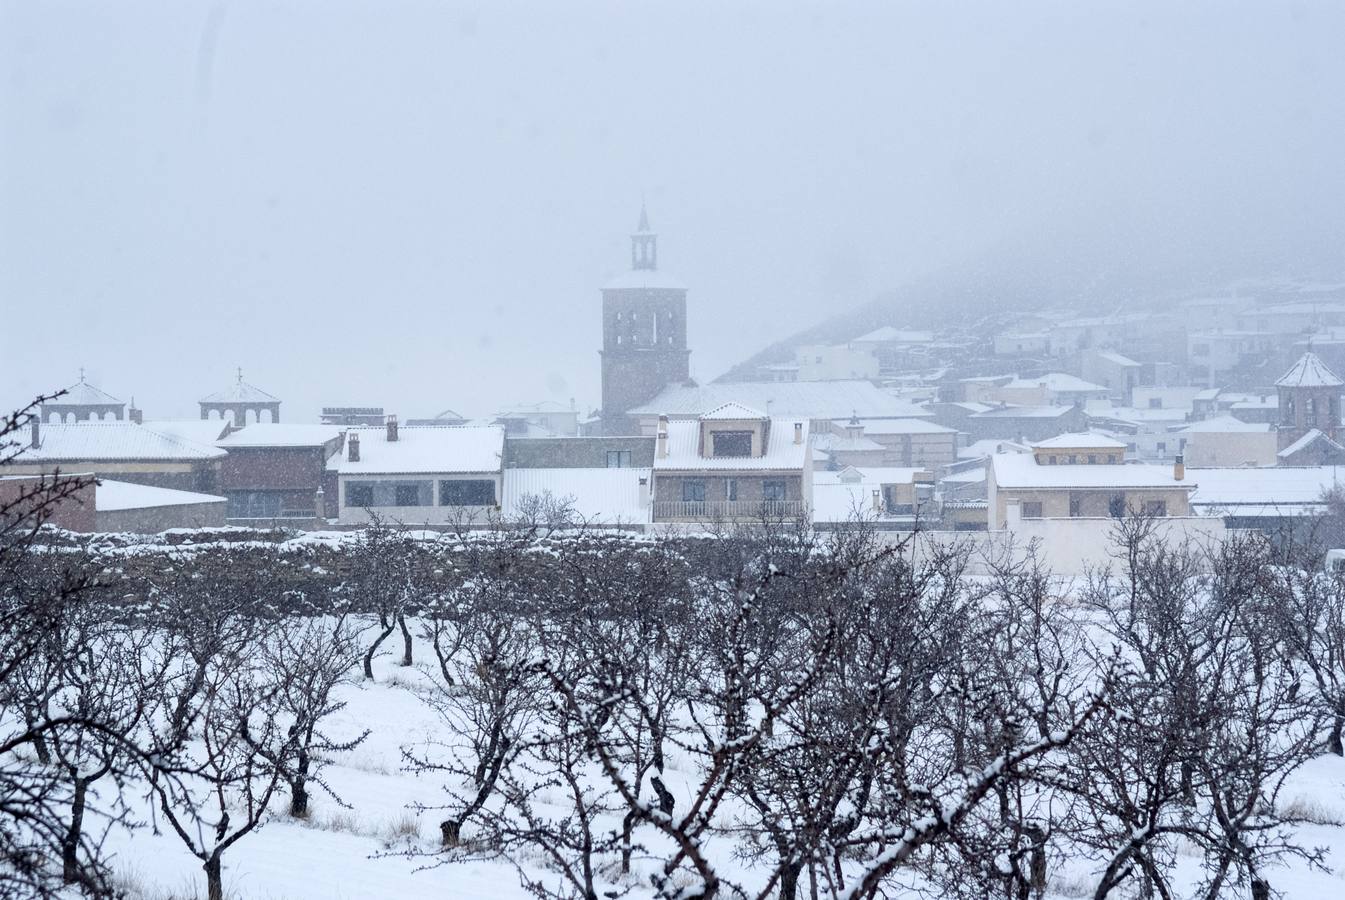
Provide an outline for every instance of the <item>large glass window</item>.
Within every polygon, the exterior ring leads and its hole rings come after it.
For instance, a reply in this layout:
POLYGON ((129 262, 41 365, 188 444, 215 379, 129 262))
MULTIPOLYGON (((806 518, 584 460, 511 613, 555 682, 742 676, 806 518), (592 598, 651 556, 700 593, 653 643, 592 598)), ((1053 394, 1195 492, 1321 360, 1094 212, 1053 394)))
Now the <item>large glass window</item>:
POLYGON ((439 482, 439 501, 441 506, 486 506, 495 504, 495 485, 493 480, 459 479, 457 480, 443 480, 439 482))
POLYGON ((752 431, 717 431, 712 433, 712 457, 747 457, 751 455, 752 447, 752 431))
POLYGON ((1039 501, 1025 501, 1021 503, 1020 510, 1022 517, 1036 519, 1042 518, 1042 503, 1039 501))
POLYGON ((360 508, 374 506, 373 482, 358 482, 346 484, 346 506, 360 508))
POLYGON ((774 502, 785 501, 787 494, 787 484, 785 480, 781 479, 769 479, 762 482, 763 500, 770 502, 774 502))
POLYGON ((372 480, 347 483, 345 487, 346 506, 358 508, 371 507, 375 508, 429 506, 433 505, 433 482, 428 480, 372 480))
POLYGON ((697 479, 688 479, 682 481, 682 498, 683 502, 705 502, 705 481, 697 479))
POLYGON ((628 450, 608 450, 606 453, 606 466, 610 468, 629 468, 632 464, 632 451, 628 450))

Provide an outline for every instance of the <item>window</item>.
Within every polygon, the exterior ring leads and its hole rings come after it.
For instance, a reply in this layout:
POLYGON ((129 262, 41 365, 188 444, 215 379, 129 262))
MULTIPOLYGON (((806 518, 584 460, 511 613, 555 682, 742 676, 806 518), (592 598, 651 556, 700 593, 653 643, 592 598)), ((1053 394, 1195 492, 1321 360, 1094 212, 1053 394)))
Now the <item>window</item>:
POLYGON ((1068 456, 1068 464, 1075 464, 1077 460, 1075 453, 1068 456))
POLYGON ((725 480, 725 485, 726 499, 729 501, 736 501, 739 499, 738 492, 738 483, 736 479, 730 478, 725 480))
POLYGON ((1165 453, 1167 449, 1167 445, 1166 442, 1156 442, 1156 449, 1158 453, 1165 453))
POLYGON ((705 502, 705 481, 697 479, 688 479, 682 481, 682 498, 683 502, 705 502))
POLYGON ((1057 457, 1054 455, 1049 455, 1049 465, 1057 465, 1057 457))
POLYGON ((1158 397, 1154 397, 1148 399, 1148 408, 1153 409, 1158 409, 1162 408, 1162 399, 1158 397))
POLYGON ((395 486, 395 506, 416 506, 420 505, 420 493, 416 484, 399 484, 395 486))
POLYGON ((229 492, 228 497, 228 510, 227 514, 229 518, 273 518, 281 515, 281 494, 276 492, 229 492))
POLYGON ((781 479, 770 479, 762 482, 763 500, 769 502, 779 502, 786 500, 787 490, 787 485, 785 480, 781 479))
POLYGON ((369 482, 351 483, 346 485, 346 506, 351 507, 361 508, 374 506, 373 489, 373 484, 369 482))
POLYGON ((1020 507, 1022 517, 1037 519, 1042 518, 1042 503, 1039 501, 1026 501, 1021 503, 1020 507))
POLYGON ((712 447, 712 457, 746 457, 751 455, 752 445, 752 431, 717 431, 711 433, 712 447))
POLYGON ((606 467, 611 468, 629 468, 632 464, 632 451, 628 450, 608 450, 606 453, 606 467))
POLYGON ((1108 502, 1108 511, 1110 516, 1114 518, 1124 518, 1126 510, 1125 498, 1123 494, 1116 494, 1111 497, 1108 502))
POLYGON ((495 485, 493 480, 440 480, 439 485, 439 502, 441 506, 486 506, 495 504, 495 485))
POLYGON ((1088 464, 1097 464, 1097 456, 1094 454, 1088 454, 1088 464))
POLYGON ((1166 501, 1162 500, 1146 500, 1143 505, 1143 515, 1156 517, 1161 516, 1166 516, 1167 512, 1166 501))
POLYGON ((1082 517, 1082 496, 1075 494, 1071 494, 1069 501, 1069 517, 1082 517))

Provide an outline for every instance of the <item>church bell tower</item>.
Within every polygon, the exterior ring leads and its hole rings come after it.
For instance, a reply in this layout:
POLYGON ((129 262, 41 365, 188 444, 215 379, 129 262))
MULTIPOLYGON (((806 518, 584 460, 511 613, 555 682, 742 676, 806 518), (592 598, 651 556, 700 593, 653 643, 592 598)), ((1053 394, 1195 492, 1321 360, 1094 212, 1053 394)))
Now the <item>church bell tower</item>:
POLYGON ((602 290, 603 339, 602 360, 602 431, 608 435, 639 434, 639 423, 628 411, 650 402, 668 385, 685 383, 689 378, 689 354, 686 338, 686 287, 658 268, 657 234, 650 228, 646 209, 642 206, 637 231, 631 235, 631 270, 613 279, 602 290))

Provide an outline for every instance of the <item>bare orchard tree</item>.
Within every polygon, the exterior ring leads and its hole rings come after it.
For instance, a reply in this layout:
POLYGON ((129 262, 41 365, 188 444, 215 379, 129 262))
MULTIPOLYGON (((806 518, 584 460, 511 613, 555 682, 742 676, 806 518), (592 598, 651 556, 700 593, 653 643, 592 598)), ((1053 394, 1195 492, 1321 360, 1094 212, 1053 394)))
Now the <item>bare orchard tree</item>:
MULTIPOLYGON (((38 549, 42 527, 63 504, 78 502, 93 482, 92 478, 55 475, 7 481, 0 497, 0 894, 9 897, 50 897, 62 892, 66 874, 80 876, 93 886, 105 872, 97 845, 78 832, 79 857, 68 872, 65 864, 74 791, 51 749, 58 741, 65 747, 76 735, 98 733, 115 740, 115 729, 88 709, 70 709, 56 703, 73 663, 68 635, 86 618, 89 572, 81 566, 68 566, 38 549)), ((28 425, 36 420, 39 405, 57 395, 36 398, 30 405, 0 417, 0 476, 26 450, 28 425)))
POLYGON ((374 637, 363 654, 363 673, 366 680, 374 680, 373 662, 380 646, 399 628, 403 639, 402 666, 411 666, 414 661, 413 637, 406 618, 419 598, 423 559, 421 548, 404 530, 371 513, 369 523, 361 532, 352 549, 350 562, 351 574, 340 589, 353 610, 361 611, 375 618, 374 637))
POLYGON ((1171 877, 1178 841, 1202 850, 1207 874, 1202 896, 1216 898, 1231 879, 1247 884, 1256 898, 1269 897, 1266 864, 1290 854, 1315 862, 1316 854, 1291 842, 1276 801, 1285 778, 1312 754, 1317 719, 1311 698, 1300 694, 1297 674, 1276 629, 1266 543, 1250 538, 1235 538, 1211 552, 1152 541, 1141 526, 1121 532, 1125 574, 1100 578, 1086 596, 1104 627, 1107 642, 1119 646, 1125 663, 1112 688, 1113 716, 1093 722, 1077 742, 1070 763, 1077 821, 1070 826, 1073 845, 1103 864, 1094 897, 1101 900, 1130 885, 1142 895, 1173 896, 1171 877))
POLYGON ((401 747, 405 767, 416 774, 445 776, 449 782, 443 786, 452 799, 446 804, 419 803, 418 808, 447 810, 448 814, 440 823, 441 843, 447 849, 461 844, 463 826, 480 812, 495 792, 501 771, 516 757, 536 704, 539 679, 526 668, 536 648, 530 631, 519 623, 512 608, 487 602, 499 596, 493 590, 479 597, 464 620, 467 629, 459 636, 461 649, 444 664, 446 679, 435 684, 426 699, 442 721, 444 728, 418 742, 401 747))
POLYGON ((289 739, 276 748, 265 742, 258 744, 258 753, 269 754, 278 749, 281 753, 268 758, 281 772, 290 794, 289 814, 297 819, 308 817, 311 790, 315 785, 340 805, 345 804, 320 774, 331 754, 347 752, 359 746, 371 732, 367 729, 357 734, 338 737, 329 732, 323 723, 347 705, 334 696, 338 686, 348 681, 361 656, 360 634, 342 613, 328 616, 308 615, 291 616, 277 622, 261 642, 259 653, 262 670, 259 676, 266 690, 274 695, 274 708, 281 717, 289 739))
POLYGON ((194 720, 193 737, 185 749, 191 773, 178 781, 157 777, 150 781, 159 811, 186 847, 201 863, 206 875, 208 900, 223 900, 223 856, 228 849, 263 824, 276 790, 284 783, 286 768, 272 761, 290 759, 297 755, 298 732, 286 725, 278 688, 254 659, 259 647, 249 646, 246 653, 212 658, 207 667, 194 720))

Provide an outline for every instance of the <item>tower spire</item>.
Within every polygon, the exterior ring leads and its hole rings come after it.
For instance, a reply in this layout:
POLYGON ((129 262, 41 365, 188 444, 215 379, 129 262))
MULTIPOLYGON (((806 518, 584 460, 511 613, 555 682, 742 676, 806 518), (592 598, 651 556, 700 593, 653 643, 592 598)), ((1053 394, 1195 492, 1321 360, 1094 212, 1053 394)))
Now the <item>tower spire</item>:
POLYGON ((632 245, 632 270, 657 270, 657 236, 650 228, 646 207, 642 198, 640 215, 637 231, 631 235, 632 245))

